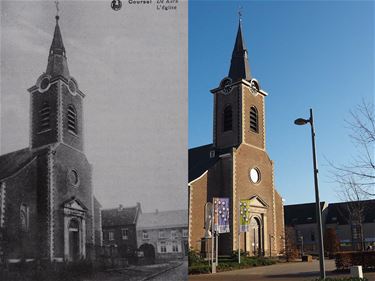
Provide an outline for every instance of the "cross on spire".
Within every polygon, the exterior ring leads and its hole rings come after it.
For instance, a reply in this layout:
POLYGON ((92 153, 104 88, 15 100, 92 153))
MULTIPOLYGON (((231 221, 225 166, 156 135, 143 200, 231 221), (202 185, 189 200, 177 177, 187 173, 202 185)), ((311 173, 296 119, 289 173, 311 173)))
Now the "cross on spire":
POLYGON ((59 5, 59 1, 57 0, 55 1, 56 11, 56 17, 55 17, 57 21, 59 18, 59 10, 60 12, 59 5))

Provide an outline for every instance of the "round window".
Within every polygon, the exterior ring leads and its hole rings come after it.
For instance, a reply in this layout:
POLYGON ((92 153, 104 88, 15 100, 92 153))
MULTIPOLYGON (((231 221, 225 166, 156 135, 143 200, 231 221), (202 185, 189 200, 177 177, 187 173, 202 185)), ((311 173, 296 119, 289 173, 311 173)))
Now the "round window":
POLYGON ((250 171, 250 172, 249 176, 251 181, 254 183, 258 183, 260 180, 260 172, 258 168, 252 168, 250 171))
POLYGON ((72 185, 76 187, 77 186, 79 185, 79 176, 77 172, 78 171, 72 170, 69 173, 69 181, 72 185))

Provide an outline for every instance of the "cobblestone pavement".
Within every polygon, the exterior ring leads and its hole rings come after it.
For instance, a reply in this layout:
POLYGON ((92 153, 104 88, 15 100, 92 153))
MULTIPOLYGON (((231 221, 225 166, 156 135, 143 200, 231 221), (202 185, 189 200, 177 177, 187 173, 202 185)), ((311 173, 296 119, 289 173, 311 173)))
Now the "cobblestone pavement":
MULTIPOLYGON (((191 281, 213 280, 218 281, 270 281, 311 281, 318 277, 319 277, 319 262, 315 260, 309 263, 304 262, 286 263, 260 267, 254 267, 252 268, 214 274, 194 275, 190 275, 188 280, 191 281)), ((338 274, 334 272, 335 268, 334 260, 326 260, 325 264, 328 277, 348 277, 350 274, 338 274)), ((375 272, 370 273, 365 273, 364 276, 368 278, 369 281, 375 281, 375 272)))
POLYGON ((186 281, 188 277, 187 275, 188 269, 187 271, 188 263, 189 262, 185 261, 184 262, 175 268, 165 272, 147 280, 148 281, 186 281))

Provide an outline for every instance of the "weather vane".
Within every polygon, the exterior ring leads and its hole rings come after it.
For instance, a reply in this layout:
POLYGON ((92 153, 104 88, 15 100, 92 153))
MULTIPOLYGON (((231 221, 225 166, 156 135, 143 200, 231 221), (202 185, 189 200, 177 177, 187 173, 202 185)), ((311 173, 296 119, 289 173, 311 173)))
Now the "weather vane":
POLYGON ((242 13, 243 7, 241 6, 239 6, 238 11, 239 20, 241 23, 242 19, 242 13))
POLYGON ((59 15, 59 1, 57 0, 55 1, 56 9, 56 16, 58 19, 59 15))

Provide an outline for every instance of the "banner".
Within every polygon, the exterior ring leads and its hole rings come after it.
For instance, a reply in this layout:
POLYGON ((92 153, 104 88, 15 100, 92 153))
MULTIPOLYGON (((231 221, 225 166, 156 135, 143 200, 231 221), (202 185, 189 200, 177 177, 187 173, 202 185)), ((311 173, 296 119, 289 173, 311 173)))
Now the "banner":
POLYGON ((229 217, 229 198, 219 198, 215 197, 213 198, 214 210, 214 230, 218 232, 219 233, 226 233, 230 232, 229 217))
POLYGON ((246 199, 248 200, 240 200, 240 232, 249 232, 250 228, 250 200, 246 199))

